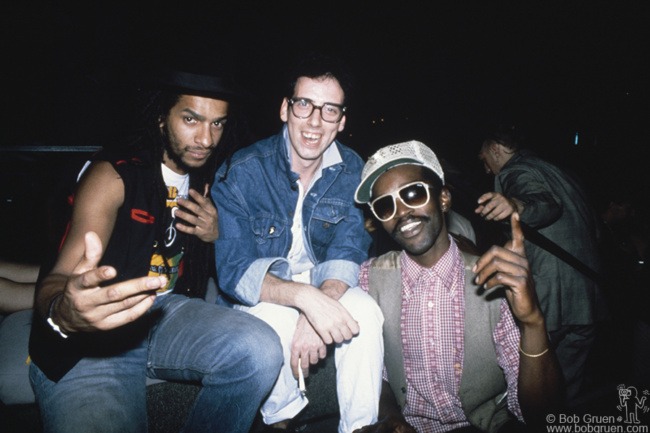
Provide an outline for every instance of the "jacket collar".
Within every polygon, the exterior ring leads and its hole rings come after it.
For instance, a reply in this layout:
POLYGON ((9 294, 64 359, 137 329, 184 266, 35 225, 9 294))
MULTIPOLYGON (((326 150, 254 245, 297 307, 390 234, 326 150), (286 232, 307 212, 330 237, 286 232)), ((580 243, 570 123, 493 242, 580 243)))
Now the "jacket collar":
MULTIPOLYGON (((278 145, 280 145, 280 154, 289 179, 292 183, 298 180, 299 175, 293 171, 291 167, 290 152, 291 145, 289 136, 288 135, 288 128, 285 123, 279 136, 280 138, 278 145)), ((338 165, 342 165, 344 162, 338 146, 338 142, 336 140, 324 151, 320 169, 314 176, 313 182, 317 181, 322 175, 325 169, 338 165)))

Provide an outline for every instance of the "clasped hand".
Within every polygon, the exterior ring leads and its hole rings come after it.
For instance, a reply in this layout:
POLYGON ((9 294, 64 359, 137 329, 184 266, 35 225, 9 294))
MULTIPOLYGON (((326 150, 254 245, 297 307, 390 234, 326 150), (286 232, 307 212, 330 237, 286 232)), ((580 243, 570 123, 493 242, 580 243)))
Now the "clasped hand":
POLYGON ((302 302, 300 308, 302 312, 298 319, 296 331, 292 343, 291 364, 294 375, 298 378, 298 359, 301 359, 301 367, 306 378, 310 364, 315 364, 326 355, 326 346, 333 343, 340 343, 349 340, 359 333, 359 325, 341 303, 331 298, 315 287, 311 287, 305 297, 306 301, 302 302))

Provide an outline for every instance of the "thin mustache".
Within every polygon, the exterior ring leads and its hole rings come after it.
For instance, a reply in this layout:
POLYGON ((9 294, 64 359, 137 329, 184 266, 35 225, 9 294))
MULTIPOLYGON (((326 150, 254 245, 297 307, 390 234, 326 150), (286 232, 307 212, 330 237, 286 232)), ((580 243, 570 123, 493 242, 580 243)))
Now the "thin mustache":
POLYGON ((187 146, 186 151, 192 152, 205 153, 211 152, 218 146, 214 145, 216 146, 211 146, 206 148, 204 147, 188 147, 187 146))
POLYGON ((407 217, 403 217, 398 220, 396 225, 392 232, 393 235, 396 235, 400 233, 399 229, 402 225, 408 221, 419 221, 424 223, 430 220, 430 218, 425 216, 419 216, 417 217, 409 216, 407 217))

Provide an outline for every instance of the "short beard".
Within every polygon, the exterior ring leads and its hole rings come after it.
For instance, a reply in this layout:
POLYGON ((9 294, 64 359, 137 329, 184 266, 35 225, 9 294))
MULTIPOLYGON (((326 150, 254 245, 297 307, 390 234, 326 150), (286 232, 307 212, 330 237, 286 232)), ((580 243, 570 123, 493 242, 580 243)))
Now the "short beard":
POLYGON ((167 134, 163 134, 162 138, 164 145, 163 149, 164 149, 163 159, 165 154, 175 165, 186 173, 188 173, 195 170, 194 167, 191 167, 185 163, 181 157, 173 150, 168 138, 167 134))
POLYGON ((176 154, 172 147, 166 125, 161 132, 161 140, 163 143, 163 150, 164 148, 163 159, 165 156, 175 163, 177 167, 187 173, 195 170, 186 164, 178 154, 176 154))

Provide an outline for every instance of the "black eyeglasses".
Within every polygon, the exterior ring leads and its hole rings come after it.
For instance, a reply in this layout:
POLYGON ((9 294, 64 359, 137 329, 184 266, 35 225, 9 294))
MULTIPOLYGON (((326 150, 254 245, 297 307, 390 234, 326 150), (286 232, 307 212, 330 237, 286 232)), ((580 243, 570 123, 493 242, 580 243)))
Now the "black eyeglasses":
POLYGON ((338 104, 326 103, 320 106, 314 104, 312 100, 305 98, 298 98, 296 99, 292 98, 288 100, 289 106, 295 116, 302 119, 309 118, 315 109, 319 109, 322 120, 329 123, 338 123, 345 113, 346 107, 338 104))
POLYGON ((373 213, 379 221, 385 222, 391 219, 395 216, 397 209, 396 199, 399 197, 405 206, 412 209, 416 209, 424 206, 430 202, 430 195, 429 190, 431 186, 423 182, 417 182, 413 182, 403 186, 397 190, 379 197, 371 201, 369 205, 373 213))

